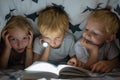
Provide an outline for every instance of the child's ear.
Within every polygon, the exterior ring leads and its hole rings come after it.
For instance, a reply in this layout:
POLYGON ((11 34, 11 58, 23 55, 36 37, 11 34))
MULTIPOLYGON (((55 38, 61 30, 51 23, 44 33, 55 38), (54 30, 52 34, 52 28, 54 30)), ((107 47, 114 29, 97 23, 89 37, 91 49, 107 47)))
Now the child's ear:
POLYGON ((116 35, 114 34, 112 34, 106 41, 107 43, 112 41, 112 40, 116 39, 116 35))

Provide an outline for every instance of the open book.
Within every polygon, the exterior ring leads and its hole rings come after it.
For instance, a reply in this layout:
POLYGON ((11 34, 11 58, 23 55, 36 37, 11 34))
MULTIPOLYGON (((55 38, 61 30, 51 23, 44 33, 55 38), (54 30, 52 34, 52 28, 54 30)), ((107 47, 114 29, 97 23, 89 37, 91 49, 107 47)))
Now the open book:
POLYGON ((25 73, 23 77, 26 78, 24 77, 28 77, 27 76, 32 78, 33 77, 35 79, 43 77, 52 78, 67 78, 82 77, 94 77, 101 76, 99 74, 90 72, 90 71, 85 69, 72 66, 63 64, 57 66, 47 62, 41 62, 37 61, 35 62, 30 66, 25 69, 25 73))

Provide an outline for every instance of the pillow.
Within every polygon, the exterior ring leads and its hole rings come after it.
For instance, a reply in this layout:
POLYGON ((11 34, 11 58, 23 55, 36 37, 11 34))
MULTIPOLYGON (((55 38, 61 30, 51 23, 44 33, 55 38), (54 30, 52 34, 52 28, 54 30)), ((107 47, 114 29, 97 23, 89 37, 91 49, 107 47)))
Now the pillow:
POLYGON ((108 0, 11 0, 13 1, 9 0, 0 0, 0 32, 2 29, 5 25, 5 24, 9 19, 12 15, 22 15, 26 17, 27 17, 27 18, 33 26, 33 27, 35 34, 35 35, 39 35, 39 32, 37 28, 37 20, 38 12, 42 9, 49 5, 59 6, 60 7, 64 9, 68 14, 70 18, 70 26, 69 31, 75 35, 75 39, 78 40, 81 36, 82 31, 84 28, 86 21, 87 17, 91 11, 92 11, 98 8, 102 8, 106 6, 108 2, 108 0))
MULTIPOLYGON (((108 5, 111 6, 113 12, 115 12, 118 16, 120 19, 120 0, 110 0, 108 5)), ((117 36, 116 43, 120 50, 120 29, 119 27, 118 33, 115 35, 117 36)))

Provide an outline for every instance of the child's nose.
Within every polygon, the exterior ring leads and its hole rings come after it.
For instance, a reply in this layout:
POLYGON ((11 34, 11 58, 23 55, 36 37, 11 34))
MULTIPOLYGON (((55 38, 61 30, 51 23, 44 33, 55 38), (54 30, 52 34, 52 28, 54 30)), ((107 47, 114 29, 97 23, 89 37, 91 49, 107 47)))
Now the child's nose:
POLYGON ((55 41, 51 41, 51 45, 53 48, 56 44, 56 42, 55 41))
POLYGON ((91 33, 90 32, 86 32, 85 35, 86 38, 90 38, 91 37, 91 33))
POLYGON ((21 48, 23 44, 22 41, 18 41, 18 47, 21 48))

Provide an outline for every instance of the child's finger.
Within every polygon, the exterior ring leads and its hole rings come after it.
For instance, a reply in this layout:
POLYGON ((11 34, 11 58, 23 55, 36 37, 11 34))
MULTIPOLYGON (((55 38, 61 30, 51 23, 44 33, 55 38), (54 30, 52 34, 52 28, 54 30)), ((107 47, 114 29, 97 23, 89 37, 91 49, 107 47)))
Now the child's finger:
POLYGON ((8 39, 9 35, 10 34, 6 34, 6 38, 8 39))
POLYGON ((31 38, 33 38, 33 32, 31 31, 29 31, 29 35, 27 35, 31 38))
POLYGON ((91 71, 94 72, 99 72, 101 69, 101 65, 98 64, 100 63, 96 64, 93 66, 91 71))
POLYGON ((3 30, 2 32, 2 36, 4 39, 6 32, 7 34, 7 30, 3 30))
POLYGON ((92 72, 95 72, 96 68, 97 65, 93 65, 91 69, 92 72))
POLYGON ((69 63, 67 64, 72 65, 72 61, 71 60, 67 62, 69 63))
POLYGON ((76 63, 72 61, 70 61, 70 63, 72 66, 76 66, 76 63))
POLYGON ((43 40, 44 39, 39 39, 39 44, 42 44, 43 40))
POLYGON ((31 31, 29 31, 30 35, 34 36, 33 35, 33 32, 31 31))

